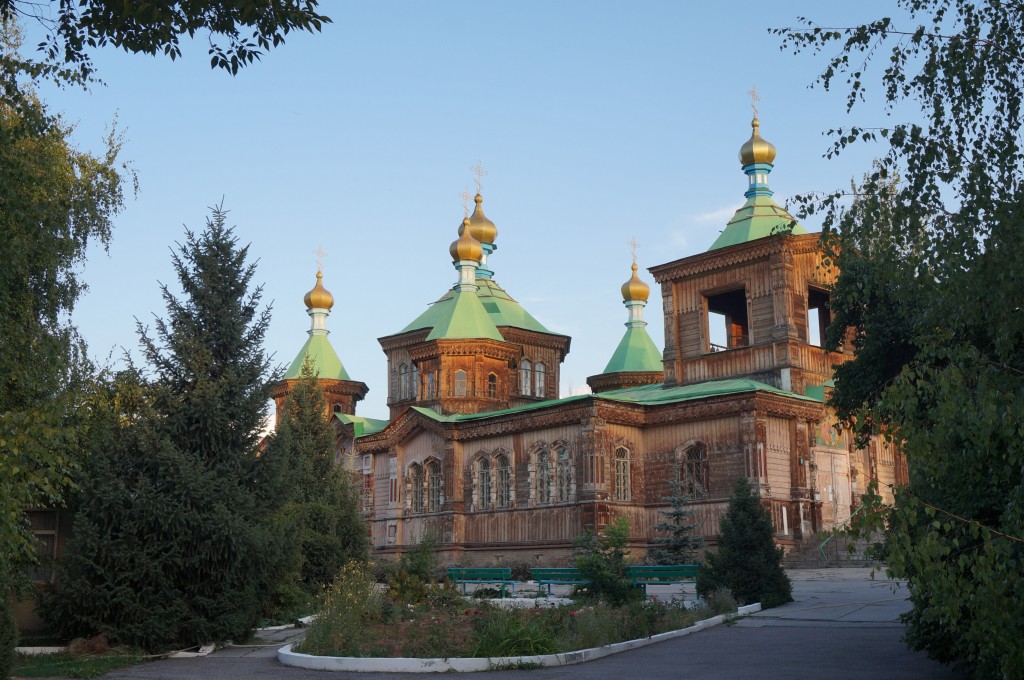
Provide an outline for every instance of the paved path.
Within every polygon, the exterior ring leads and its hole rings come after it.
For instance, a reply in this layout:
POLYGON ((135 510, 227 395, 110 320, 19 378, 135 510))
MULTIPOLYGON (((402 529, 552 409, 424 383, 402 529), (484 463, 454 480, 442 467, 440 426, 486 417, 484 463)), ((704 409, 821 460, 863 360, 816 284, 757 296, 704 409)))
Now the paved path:
MULTIPOLYGON (((546 680, 550 679, 623 680, 633 678, 648 680, 696 678, 707 680, 742 678, 826 679, 833 680, 865 678, 952 679, 961 677, 921 654, 909 651, 901 640, 903 627, 895 619, 909 607, 906 590, 885 581, 871 581, 869 569, 796 570, 789 572, 794 584, 795 602, 742 619, 733 626, 724 626, 580 665, 531 671, 507 671, 458 675, 465 680, 546 680)), ((125 680, 234 680, 271 678, 283 680, 409 680, 410 675, 335 673, 288 668, 276 662, 276 648, 301 634, 294 631, 283 631, 267 635, 271 647, 227 648, 203 658, 160 661, 109 673, 106 678, 125 680)))

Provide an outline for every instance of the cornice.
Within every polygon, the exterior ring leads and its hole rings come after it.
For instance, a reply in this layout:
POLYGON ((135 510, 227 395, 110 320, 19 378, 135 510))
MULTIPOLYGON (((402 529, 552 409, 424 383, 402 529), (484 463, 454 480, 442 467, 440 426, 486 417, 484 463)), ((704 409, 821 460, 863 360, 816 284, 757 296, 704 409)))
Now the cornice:
POLYGON ((820 233, 797 235, 777 235, 698 254, 661 265, 654 266, 648 269, 657 283, 661 283, 769 257, 774 254, 785 251, 796 254, 811 252, 819 249, 820 233))

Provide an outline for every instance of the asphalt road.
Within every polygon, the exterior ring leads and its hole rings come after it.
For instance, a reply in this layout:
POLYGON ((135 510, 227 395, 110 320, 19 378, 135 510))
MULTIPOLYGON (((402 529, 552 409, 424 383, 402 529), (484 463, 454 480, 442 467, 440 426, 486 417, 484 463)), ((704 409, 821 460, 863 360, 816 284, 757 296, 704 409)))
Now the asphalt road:
MULTIPOLYGON (((949 679, 963 677, 921 654, 909 651, 901 639, 903 628, 896 618, 909 608, 906 589, 885 581, 872 580, 868 569, 792 570, 795 602, 742 619, 738 622, 578 665, 527 671, 497 671, 459 676, 492 680, 545 680, 549 679, 626 680, 637 678, 648 680, 697 678, 708 680, 743 678, 822 679, 949 679)), ((286 644, 302 633, 283 631, 265 635, 265 647, 229 647, 202 658, 170 659, 112 672, 103 677, 121 680, 234 680, 270 678, 289 680, 397 679, 410 680, 408 675, 388 673, 365 674, 312 671, 282 666, 276 659, 276 646, 286 644)))

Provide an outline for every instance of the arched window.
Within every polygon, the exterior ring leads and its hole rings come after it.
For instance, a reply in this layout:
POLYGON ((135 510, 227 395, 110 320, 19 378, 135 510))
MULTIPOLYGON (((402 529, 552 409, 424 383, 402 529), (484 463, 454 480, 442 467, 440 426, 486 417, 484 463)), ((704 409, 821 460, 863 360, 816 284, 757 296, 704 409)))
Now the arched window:
POLYGON ((443 502, 441 490, 442 488, 442 480, 440 463, 436 461, 431 461, 427 465, 428 512, 439 512, 443 502))
POLYGON ((707 497, 709 485, 709 475, 706 445, 699 442, 687 448, 682 463, 683 467, 682 472, 683 492, 693 498, 698 499, 707 497))
POLYGON ((435 377, 434 373, 428 373, 427 376, 427 390, 426 399, 433 399, 435 396, 435 377))
POLYGON ((622 502, 627 502, 631 500, 630 483, 630 453, 625 447, 620 447, 615 450, 614 456, 615 470, 613 499, 622 502))
POLYGON ((564 446, 561 446, 556 449, 557 462, 556 473, 556 478, 557 502, 567 502, 571 500, 572 494, 572 462, 570 458, 568 449, 564 446))
POLYGON ((454 397, 463 397, 467 396, 467 372, 459 370, 454 373, 454 397))
POLYGON ((541 363, 537 363, 534 368, 535 378, 535 388, 534 395, 537 397, 545 397, 545 366, 541 363))
POLYGON ((520 364, 520 394, 528 396, 532 394, 532 365, 530 361, 526 359, 523 359, 520 364))
POLYGON ((410 466, 410 483, 411 487, 410 500, 410 509, 412 513, 417 514, 423 512, 423 472, 422 467, 418 464, 414 464, 410 466))
POLYGON ((542 504, 551 502, 551 467, 550 452, 545 448, 538 451, 536 455, 535 476, 535 480, 536 502, 542 504))
POLYGON ((342 405, 339 403, 334 403, 332 409, 334 414, 341 414, 342 412, 342 405))
POLYGON ((409 382, 408 367, 405 363, 401 363, 399 370, 400 378, 399 399, 404 400, 409 398, 409 382))
POLYGON ((417 365, 413 362, 411 373, 411 387, 409 397, 415 399, 420 399, 420 378, 419 369, 417 365))
POLYGON ((498 508, 507 508, 511 506, 512 493, 511 480, 511 472, 508 457, 503 454, 496 455, 495 464, 497 481, 496 490, 496 504, 498 508))
POLYGON ((487 397, 493 399, 497 399, 497 375, 493 373, 489 373, 487 380, 487 397))
POLYGON ((492 486, 490 461, 486 458, 480 458, 477 464, 477 474, 478 478, 477 491, 477 509, 484 510, 490 509, 491 505, 491 492, 492 486))

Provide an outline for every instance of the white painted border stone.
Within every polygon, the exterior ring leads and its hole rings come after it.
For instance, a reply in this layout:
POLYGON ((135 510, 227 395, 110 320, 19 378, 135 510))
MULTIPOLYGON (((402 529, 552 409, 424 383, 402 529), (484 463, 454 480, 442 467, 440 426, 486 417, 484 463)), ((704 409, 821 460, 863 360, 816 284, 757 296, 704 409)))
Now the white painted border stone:
MULTIPOLYGON (((726 620, 726 615, 719 615, 699 622, 688 628, 657 634, 648 638, 634 640, 593 648, 557 654, 513 657, 481 658, 374 658, 317 656, 293 652, 291 643, 278 651, 278 660, 285 665, 314 670, 360 672, 398 672, 411 673, 476 672, 524 664, 539 665, 547 667, 570 665, 585 662, 682 636, 721 624, 726 620)), ((745 615, 755 613, 761 610, 760 602, 738 608, 737 615, 745 615)))

